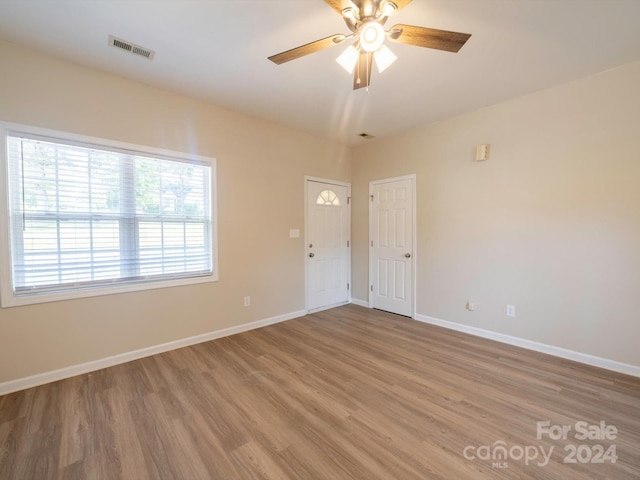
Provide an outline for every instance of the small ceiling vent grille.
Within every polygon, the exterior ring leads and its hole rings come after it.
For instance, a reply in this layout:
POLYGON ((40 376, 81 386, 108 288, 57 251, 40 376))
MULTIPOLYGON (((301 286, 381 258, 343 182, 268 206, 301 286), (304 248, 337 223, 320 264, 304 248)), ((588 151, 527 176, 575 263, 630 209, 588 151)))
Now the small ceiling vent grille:
POLYGON ((109 45, 129 52, 136 55, 152 60, 155 54, 155 51, 146 48, 116 37, 112 35, 109 35, 109 45))

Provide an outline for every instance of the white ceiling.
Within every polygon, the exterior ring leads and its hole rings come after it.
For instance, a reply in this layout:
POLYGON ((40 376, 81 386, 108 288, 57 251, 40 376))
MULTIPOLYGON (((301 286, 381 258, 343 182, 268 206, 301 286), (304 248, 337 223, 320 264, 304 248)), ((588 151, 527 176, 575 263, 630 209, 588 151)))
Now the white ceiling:
POLYGON ((387 28, 398 22, 473 34, 458 54, 392 43, 388 46, 400 57, 385 73, 373 73, 370 91, 352 91, 352 79, 334 60, 346 46, 338 46, 278 66, 267 60, 270 55, 334 34, 349 33, 340 16, 321 0, 0 0, 0 40, 28 46, 71 61, 201 99, 354 146, 364 141, 356 135, 364 131, 379 138, 588 75, 640 58, 640 0, 416 0, 388 21, 387 28), (157 52, 152 62, 107 46, 109 33, 157 52))

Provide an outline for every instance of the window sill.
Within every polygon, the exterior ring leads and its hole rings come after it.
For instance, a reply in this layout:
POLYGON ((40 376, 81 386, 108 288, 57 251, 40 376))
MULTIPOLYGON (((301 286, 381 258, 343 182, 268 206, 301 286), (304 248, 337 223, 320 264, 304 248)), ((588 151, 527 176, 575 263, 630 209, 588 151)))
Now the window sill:
POLYGON ((63 292, 32 294, 15 295, 11 290, 7 291, 2 290, 1 303, 1 307, 3 308, 45 303, 84 298, 117 294, 148 290, 216 282, 219 281, 215 273, 212 275, 170 280, 147 281, 136 283, 114 285, 114 286, 89 287, 85 289, 79 289, 63 292))

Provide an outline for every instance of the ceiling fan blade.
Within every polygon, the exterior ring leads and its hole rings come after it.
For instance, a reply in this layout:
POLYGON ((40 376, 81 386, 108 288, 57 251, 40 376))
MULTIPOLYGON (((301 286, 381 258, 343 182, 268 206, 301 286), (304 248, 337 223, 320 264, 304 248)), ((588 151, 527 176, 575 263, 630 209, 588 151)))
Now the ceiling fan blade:
POLYGON ((347 8, 354 8, 357 10, 356 6, 349 0, 325 0, 326 3, 339 14, 342 16, 342 11, 347 8))
POLYGON ((458 52, 461 48, 471 36, 470 34, 461 33, 423 27, 398 24, 392 27, 389 31, 389 39, 396 42, 411 45, 453 52, 458 52))
POLYGON ((373 65, 373 52, 361 52, 358 61, 354 70, 354 76, 353 91, 370 85, 372 67, 373 65))
POLYGON ((336 34, 286 51, 269 57, 267 58, 278 65, 307 55, 339 44, 345 41, 348 37, 342 34, 336 34))

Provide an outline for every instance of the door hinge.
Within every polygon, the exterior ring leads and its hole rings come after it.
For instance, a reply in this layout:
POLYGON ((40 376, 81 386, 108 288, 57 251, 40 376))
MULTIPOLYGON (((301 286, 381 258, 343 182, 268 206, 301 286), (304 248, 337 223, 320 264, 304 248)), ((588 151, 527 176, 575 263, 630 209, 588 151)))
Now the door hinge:
POLYGON ((370 195, 370 201, 373 202, 374 200, 374 195, 370 195))
POLYGON ((371 242, 371 247, 375 246, 374 245, 374 243, 372 240, 371 242))
POLYGON ((347 241, 347 247, 350 247, 350 241, 347 241))
POLYGON ((373 285, 370 286, 370 291, 373 292, 373 285))
POLYGON ((348 282, 347 286, 347 290, 350 290, 350 285, 348 282))
POLYGON ((347 199, 347 204, 350 204, 351 200, 352 197, 348 196, 347 199))

